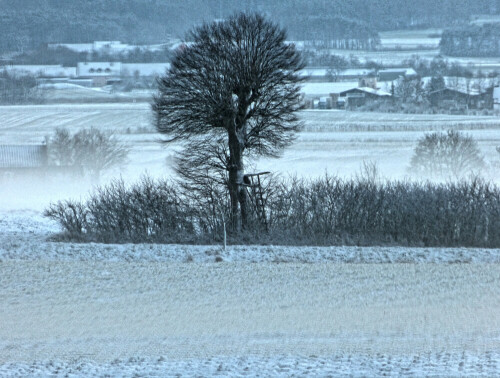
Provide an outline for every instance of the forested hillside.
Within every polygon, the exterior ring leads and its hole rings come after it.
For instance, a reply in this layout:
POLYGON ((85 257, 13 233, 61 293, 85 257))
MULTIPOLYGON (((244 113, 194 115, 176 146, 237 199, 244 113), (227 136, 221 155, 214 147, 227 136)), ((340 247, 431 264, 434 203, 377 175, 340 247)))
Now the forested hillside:
POLYGON ((120 40, 132 43, 155 43, 164 41, 169 36, 182 37, 187 29, 203 21, 225 16, 239 10, 263 12, 288 28, 290 39, 327 39, 340 41, 352 38, 366 41, 375 37, 378 31, 401 28, 434 26, 443 27, 466 22, 471 14, 494 14, 500 12, 500 0, 461 0, 459 7, 456 0, 307 0, 167 0, 16 0, 0 0, 0 51, 19 51, 39 47, 41 43, 54 42, 89 42, 95 40, 120 40))

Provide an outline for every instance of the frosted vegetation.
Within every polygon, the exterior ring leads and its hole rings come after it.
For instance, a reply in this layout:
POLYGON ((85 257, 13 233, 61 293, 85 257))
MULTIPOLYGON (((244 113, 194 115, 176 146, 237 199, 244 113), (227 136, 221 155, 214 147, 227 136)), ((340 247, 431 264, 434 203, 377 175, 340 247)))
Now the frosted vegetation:
MULTIPOLYGON (((375 177, 359 177, 356 181, 327 176, 316 180, 270 178, 265 182, 267 225, 255 216, 244 231, 229 238, 234 243, 257 243, 324 245, 338 244, 342 245, 389 244, 421 246, 457 246, 500 247, 500 189, 479 179, 447 183, 377 182, 375 177)), ((121 179, 97 189, 86 201, 58 201, 45 210, 45 215, 59 222, 70 240, 121 243, 159 242, 164 243, 221 243, 224 219, 228 219, 227 193, 222 189, 210 191, 210 196, 191 196, 173 183, 144 177, 141 181, 129 186, 121 179)))

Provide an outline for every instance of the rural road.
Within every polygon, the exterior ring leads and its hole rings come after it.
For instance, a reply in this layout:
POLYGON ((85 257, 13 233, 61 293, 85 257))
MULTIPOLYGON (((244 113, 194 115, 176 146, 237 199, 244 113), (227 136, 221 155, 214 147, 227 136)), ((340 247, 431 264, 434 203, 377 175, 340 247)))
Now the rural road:
POLYGON ((483 353, 500 349, 500 264, 311 264, 273 263, 163 263, 24 261, 7 260, 0 263, 0 363, 58 359, 69 361, 85 358, 102 362, 133 356, 164 356, 177 359, 245 355, 327 355, 335 353, 403 354, 453 352, 483 353))

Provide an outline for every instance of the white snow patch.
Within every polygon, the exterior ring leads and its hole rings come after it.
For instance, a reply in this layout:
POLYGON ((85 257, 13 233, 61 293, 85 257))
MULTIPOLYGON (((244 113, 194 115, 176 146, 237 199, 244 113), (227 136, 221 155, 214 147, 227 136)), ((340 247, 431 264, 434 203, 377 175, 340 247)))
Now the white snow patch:
POLYGON ((27 210, 23 211, 6 211, 0 214, 0 260, 48 260, 75 261, 128 261, 169 262, 214 262, 216 257, 220 256, 226 262, 320 263, 324 262, 345 263, 500 263, 500 249, 454 248, 378 247, 334 246, 321 247, 313 246, 238 245, 228 246, 225 251, 222 246, 214 245, 137 244, 113 244, 52 242, 46 240, 62 230, 57 223, 44 217, 37 211, 27 210))
POLYGON ((178 360, 161 357, 155 358, 132 357, 125 360, 117 359, 109 363, 99 364, 90 361, 80 360, 71 362, 56 360, 34 362, 33 364, 11 363, 0 365, 0 375, 16 377, 33 376, 85 376, 89 377, 114 376, 126 377, 139 376, 215 376, 271 376, 275 377, 302 376, 426 376, 496 376, 500 367, 500 352, 489 352, 482 354, 460 353, 449 353, 443 352, 408 355, 364 354, 340 354, 326 357, 314 356, 253 356, 229 357, 225 356, 203 359, 186 359, 178 360))

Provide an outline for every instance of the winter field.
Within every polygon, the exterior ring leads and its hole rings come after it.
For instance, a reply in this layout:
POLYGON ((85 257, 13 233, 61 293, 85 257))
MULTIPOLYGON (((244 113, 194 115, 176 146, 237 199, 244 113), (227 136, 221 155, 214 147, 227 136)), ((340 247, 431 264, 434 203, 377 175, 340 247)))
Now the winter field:
MULTIPOLYGON (((2 188, 0 203, 0 376, 211 376, 327 376, 331 375, 378 376, 384 375, 493 376, 500 374, 500 250, 454 248, 229 246, 226 251, 217 246, 123 245, 60 243, 50 241, 50 236, 60 231, 58 225, 40 215, 49 200, 84 196, 90 185, 80 182, 54 182, 47 184, 27 181, 22 188, 2 188)), ((255 169, 314 177, 327 172, 349 177, 358 171, 363 161, 376 161, 383 177, 404 178, 415 142, 427 131, 455 128, 473 134, 487 160, 495 159, 495 146, 500 145, 500 125, 498 118, 433 115, 409 115, 324 111, 303 112, 304 130, 282 159, 255 161, 255 169)), ((0 138, 3 144, 39 143, 58 126, 73 130, 92 126, 113 130, 132 150, 127 166, 114 173, 133 181, 146 170, 153 175, 172 175, 171 164, 175 146, 162 146, 151 125, 151 113, 146 103, 128 104, 19 106, 0 107, 0 138)))
MULTIPOLYGON (((304 131, 299 134, 296 143, 286 150, 282 158, 254 162, 255 170, 269 170, 287 175, 318 176, 328 173, 349 176, 357 172, 364 161, 373 161, 378 164, 381 175, 388 178, 402 178, 406 175, 413 149, 418 139, 430 131, 453 129, 467 132, 476 139, 482 152, 489 161, 498 157, 495 147, 500 145, 500 121, 498 117, 486 116, 424 115, 337 111, 333 110, 319 111, 302 112, 304 131)), ((114 131, 131 148, 130 161, 122 173, 128 177, 138 177, 146 170, 155 175, 172 173, 171 166, 176 147, 159 144, 161 138, 152 127, 153 117, 148 103, 125 103, 120 104, 104 104, 24 106, 5 106, 0 109, 0 137, 5 144, 40 143, 58 127, 65 127, 72 131, 87 127, 95 127, 114 131)))

